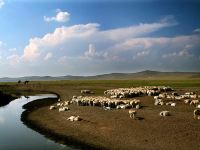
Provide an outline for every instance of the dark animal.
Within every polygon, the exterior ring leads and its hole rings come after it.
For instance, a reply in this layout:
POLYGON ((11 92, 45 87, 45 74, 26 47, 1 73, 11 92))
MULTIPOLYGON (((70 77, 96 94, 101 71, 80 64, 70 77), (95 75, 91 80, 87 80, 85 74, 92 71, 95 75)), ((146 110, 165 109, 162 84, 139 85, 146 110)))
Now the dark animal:
POLYGON ((24 80, 24 83, 25 85, 29 83, 31 81, 26 80, 25 82, 24 80))

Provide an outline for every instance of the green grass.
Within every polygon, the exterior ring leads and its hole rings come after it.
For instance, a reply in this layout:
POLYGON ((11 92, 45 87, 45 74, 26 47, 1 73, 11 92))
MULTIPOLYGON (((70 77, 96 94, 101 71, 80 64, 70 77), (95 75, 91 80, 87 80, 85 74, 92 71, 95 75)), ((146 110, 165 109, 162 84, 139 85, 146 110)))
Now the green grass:
POLYGON ((106 88, 110 88, 117 87, 115 88, 124 87, 128 87, 147 86, 170 86, 174 88, 183 88, 192 87, 199 88, 200 86, 200 80, 64 80, 62 81, 33 81, 31 82, 27 85, 22 85, 24 84, 19 85, 16 83, 0 83, 0 90, 2 89, 6 89, 6 88, 11 90, 13 88, 11 87, 16 88, 12 90, 23 89, 37 89, 44 87, 48 89, 48 87, 57 87, 61 88, 68 87, 68 88, 72 87, 76 87, 85 88, 89 87, 93 89, 94 88, 101 88, 99 87, 106 88))

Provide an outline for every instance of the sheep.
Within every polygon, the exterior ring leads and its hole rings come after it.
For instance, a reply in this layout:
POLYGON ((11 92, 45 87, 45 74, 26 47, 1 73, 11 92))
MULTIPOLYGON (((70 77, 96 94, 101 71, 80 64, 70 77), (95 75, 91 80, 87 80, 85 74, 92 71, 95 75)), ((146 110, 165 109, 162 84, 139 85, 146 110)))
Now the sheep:
POLYGON ((80 121, 82 119, 78 116, 71 116, 66 120, 73 121, 71 122, 76 121, 80 121))
POLYGON ((61 107, 63 108, 59 108, 59 112, 61 112, 69 110, 69 108, 67 107, 61 107))
POLYGON ((66 120, 73 121, 74 121, 75 117, 76 116, 71 116, 66 120))
POLYGON ((193 95, 189 95, 191 96, 189 97, 194 99, 199 97, 195 94, 193 95))
POLYGON ((176 106, 176 103, 172 103, 171 106, 174 107, 176 106))
POLYGON ((82 119, 78 116, 77 115, 74 119, 74 121, 80 121, 82 119))
POLYGON ((190 105, 197 105, 199 102, 199 100, 192 100, 190 103, 190 105))
POLYGON ((155 101, 156 100, 159 99, 159 96, 154 96, 155 101))
POLYGON ((177 92, 172 92, 172 95, 175 96, 179 96, 177 92))
POLYGON ((160 94, 160 92, 167 91, 173 91, 173 89, 168 87, 158 87, 147 86, 143 87, 129 88, 124 88, 114 89, 108 90, 103 93, 106 95, 113 96, 115 96, 111 98, 129 98, 136 97, 142 95, 154 96, 160 94))
POLYGON ((89 90, 81 90, 81 94, 91 94, 94 93, 89 90))
POLYGON ((162 111, 158 114, 161 116, 165 116, 163 117, 167 116, 171 116, 170 115, 169 111, 162 111))
POLYGON ((66 106, 70 105, 70 101, 65 101, 64 104, 64 106, 66 106))
POLYGON ((154 103, 154 105, 164 105, 164 103, 162 99, 156 99, 154 103))
POLYGON ((130 118, 135 119, 137 118, 135 118, 136 116, 137 111, 134 109, 130 109, 129 112, 130 118))
POLYGON ((78 96, 73 96, 72 99, 76 99, 77 97, 78 96))
POLYGON ((52 105, 52 107, 51 105, 49 109, 51 110, 56 109, 56 107, 52 105))
POLYGON ((106 110, 111 110, 111 107, 105 107, 104 105, 103 109, 106 110))
POLYGON ((138 104, 136 105, 136 109, 140 109, 141 106, 138 104))
POLYGON ((167 102, 166 105, 170 105, 170 107, 173 102, 167 102))
POLYGON ((197 116, 197 119, 200 119, 200 110, 199 109, 195 109, 194 112, 194 118, 195 120, 197 116))
POLYGON ((60 106, 60 103, 57 103, 57 106, 60 106))
POLYGON ((191 100, 189 99, 187 99, 183 101, 185 102, 183 103, 187 104, 191 102, 191 100))

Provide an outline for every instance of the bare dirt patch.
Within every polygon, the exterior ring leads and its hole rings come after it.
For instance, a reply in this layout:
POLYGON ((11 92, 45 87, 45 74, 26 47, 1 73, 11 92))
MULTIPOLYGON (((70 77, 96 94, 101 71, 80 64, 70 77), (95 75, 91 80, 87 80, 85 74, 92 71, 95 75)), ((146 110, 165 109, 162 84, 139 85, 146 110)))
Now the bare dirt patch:
MULTIPOLYGON (((30 122, 41 129, 45 129, 45 131, 53 131, 54 135, 58 135, 63 138, 60 142, 68 143, 71 142, 75 145, 84 149, 118 149, 145 150, 143 149, 154 150, 196 150, 200 149, 200 120, 193 120, 193 113, 194 107, 184 104, 182 101, 178 102, 176 107, 166 106, 154 106, 154 102, 153 97, 140 97, 143 108, 138 111, 137 116, 142 119, 134 120, 129 118, 128 110, 114 110, 106 111, 99 107, 80 106, 70 105, 70 111, 60 113, 56 110, 50 111, 49 106, 43 106, 28 112, 26 115, 26 121, 30 122), (73 122, 67 121, 67 118, 72 115, 78 115, 84 120, 77 122, 73 122), (168 117, 159 117, 159 112, 163 110, 169 110, 172 115, 168 117)), ((44 133, 48 135, 48 132, 44 133)))

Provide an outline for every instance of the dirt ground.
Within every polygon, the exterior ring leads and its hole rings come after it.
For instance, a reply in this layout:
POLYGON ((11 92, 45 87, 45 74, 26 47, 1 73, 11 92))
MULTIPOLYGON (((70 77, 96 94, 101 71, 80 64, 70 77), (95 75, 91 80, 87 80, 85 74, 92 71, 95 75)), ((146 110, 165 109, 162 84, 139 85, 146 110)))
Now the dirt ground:
MULTIPOLYGON (((79 142, 101 149, 109 149, 152 150, 200 150, 200 120, 193 120, 193 111, 195 107, 183 103, 183 101, 177 102, 177 107, 165 106, 154 106, 154 102, 153 97, 144 96, 136 99, 140 99, 143 107, 137 111, 138 120, 134 120, 129 117, 128 110, 108 110, 106 111, 99 107, 81 106, 69 105, 70 111, 62 112, 59 113, 58 110, 49 110, 49 106, 43 106, 28 112, 26 117, 26 121, 31 122, 37 127, 45 129, 46 133, 42 132, 48 136, 48 131, 53 131, 54 135, 59 135, 70 138, 79 142), (77 122, 71 122, 66 119, 72 115, 78 115, 84 120, 77 122), (160 117, 159 112, 163 110, 169 110, 172 116, 164 117, 160 117)), ((181 93, 188 90, 186 88, 182 91, 177 91, 181 93)), ((81 147, 81 145, 75 144, 76 146, 81 147)), ((62 142, 67 143, 67 141, 59 141, 62 142)), ((199 90, 197 94, 200 94, 199 90)))

